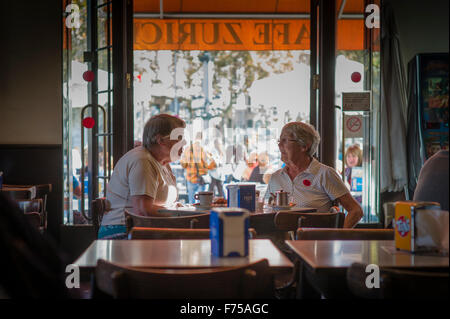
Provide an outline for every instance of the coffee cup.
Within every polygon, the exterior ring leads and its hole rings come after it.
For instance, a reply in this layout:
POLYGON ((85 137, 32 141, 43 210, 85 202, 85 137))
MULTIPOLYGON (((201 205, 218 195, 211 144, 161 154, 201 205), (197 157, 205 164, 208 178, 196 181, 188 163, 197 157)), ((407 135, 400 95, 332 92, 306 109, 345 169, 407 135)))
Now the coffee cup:
POLYGON ((194 195, 195 200, 199 200, 201 206, 209 206, 212 204, 213 198, 213 192, 210 192, 206 191, 204 192, 200 192, 194 195))

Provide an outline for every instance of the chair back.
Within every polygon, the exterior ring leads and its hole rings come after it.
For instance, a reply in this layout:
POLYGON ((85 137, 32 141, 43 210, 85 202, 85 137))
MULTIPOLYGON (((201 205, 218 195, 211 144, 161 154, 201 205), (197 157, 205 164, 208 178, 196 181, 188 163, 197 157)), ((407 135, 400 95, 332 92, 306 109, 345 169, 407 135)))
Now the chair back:
POLYGON ((394 229, 342 229, 332 228, 299 228, 296 233, 296 239, 299 240, 394 240, 394 229))
POLYGON ((20 199, 15 201, 18 205, 20 210, 24 213, 26 219, 34 228, 38 230, 42 233, 46 229, 45 225, 45 221, 46 221, 44 208, 43 199, 39 198, 34 199, 20 199))
POLYGON ((92 220, 92 224, 94 228, 96 236, 97 238, 98 234, 99 228, 101 224, 104 213, 108 210, 106 198, 97 198, 92 201, 91 212, 92 220))
POLYGON ((356 297, 370 299, 405 299, 409 298, 428 299, 448 299, 449 295, 449 269, 430 269, 410 270, 387 268, 380 268, 380 279, 379 288, 376 289, 367 287, 366 282, 368 274, 366 270, 367 265, 359 263, 354 263, 347 270, 347 285, 349 289, 356 297))
POLYGON ((26 219, 30 225, 31 224, 36 230, 38 230, 42 232, 41 225, 41 215, 37 212, 25 212, 24 214, 26 219))
MULTIPOLYGON (((129 234, 129 239, 210 239, 210 229, 192 229, 170 228, 161 228, 139 227, 133 227, 129 234)), ((250 228, 249 231, 249 238, 256 238, 256 234, 255 230, 250 228)))
POLYGON ((19 206, 19 207, 23 213, 35 212, 39 213, 43 213, 43 199, 39 198, 38 199, 34 199, 28 200, 27 199, 17 200, 16 201, 19 206))
POLYGON ((344 223, 345 216, 342 212, 328 213, 308 213, 286 212, 278 212, 275 216, 274 221, 276 229, 284 231, 295 231, 301 227, 326 228, 342 228, 344 223))
POLYGON ((98 259, 96 270, 96 283, 99 290, 116 298, 178 299, 234 299, 273 298, 274 290, 273 275, 270 270, 267 258, 244 266, 228 268, 197 269, 169 271, 160 269, 140 269, 124 267, 98 259))
POLYGON ((133 227, 145 227, 168 228, 181 228, 202 229, 209 228, 209 213, 194 215, 175 217, 155 217, 141 216, 133 214, 125 210, 125 217, 128 234, 133 227))

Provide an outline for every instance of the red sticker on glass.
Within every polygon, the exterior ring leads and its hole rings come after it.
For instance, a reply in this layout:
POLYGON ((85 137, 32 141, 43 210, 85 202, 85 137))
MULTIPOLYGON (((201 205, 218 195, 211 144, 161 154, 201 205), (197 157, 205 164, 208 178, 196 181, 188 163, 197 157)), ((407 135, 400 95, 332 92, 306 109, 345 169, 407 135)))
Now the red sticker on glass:
POLYGON ((353 72, 351 75, 351 80, 356 83, 360 81, 361 79, 361 74, 358 72, 353 72))
POLYGON ((87 117, 83 119, 82 123, 84 127, 89 129, 93 127, 95 125, 95 121, 94 118, 90 117, 87 117))
POLYGON ((94 72, 88 70, 83 73, 83 79, 88 82, 92 82, 94 79, 94 72))
POLYGON ((303 184, 306 186, 310 186, 311 185, 311 181, 309 180, 305 180, 307 179, 303 180, 303 184))

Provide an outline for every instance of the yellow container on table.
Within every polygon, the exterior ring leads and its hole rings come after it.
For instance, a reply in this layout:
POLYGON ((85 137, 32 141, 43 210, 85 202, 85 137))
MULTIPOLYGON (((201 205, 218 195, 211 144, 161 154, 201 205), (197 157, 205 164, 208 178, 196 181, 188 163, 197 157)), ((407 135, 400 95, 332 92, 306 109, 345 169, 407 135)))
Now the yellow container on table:
POLYGON ((395 245, 397 249, 411 252, 415 252, 419 251, 419 247, 416 245, 417 233, 417 229, 416 218, 418 211, 425 209, 440 209, 440 204, 436 202, 425 202, 403 201, 395 203, 395 220, 394 224, 395 232, 395 245))

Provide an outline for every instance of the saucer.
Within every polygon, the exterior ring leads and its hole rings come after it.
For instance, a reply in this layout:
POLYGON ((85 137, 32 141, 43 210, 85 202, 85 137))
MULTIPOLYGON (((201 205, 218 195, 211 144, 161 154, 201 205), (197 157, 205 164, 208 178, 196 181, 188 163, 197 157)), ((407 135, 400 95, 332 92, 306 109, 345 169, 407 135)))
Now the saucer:
POLYGON ((213 206, 211 205, 192 205, 194 206, 196 210, 209 210, 213 208, 213 206))

